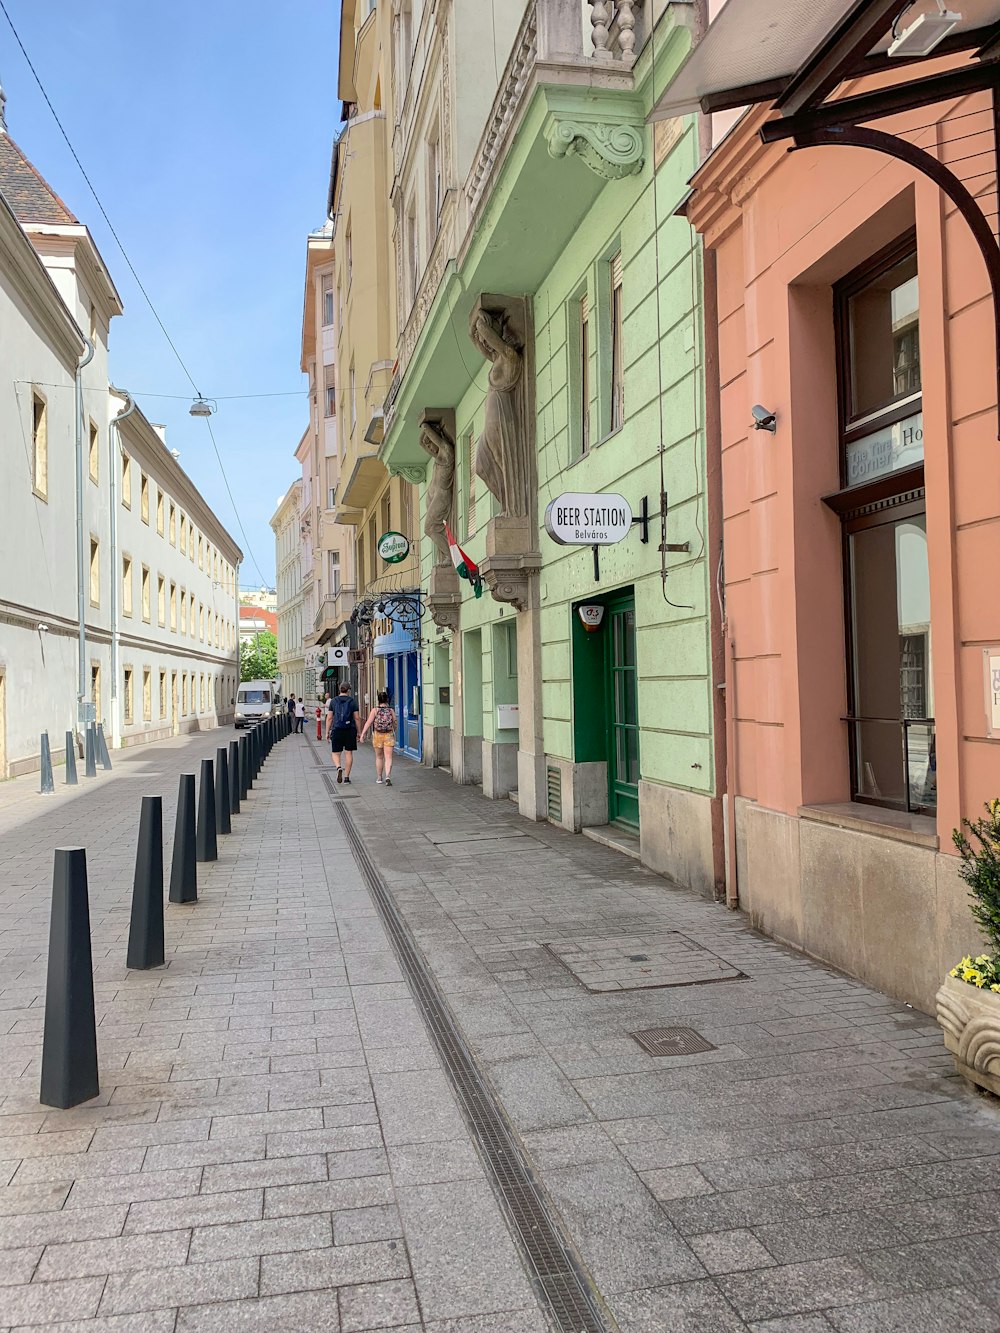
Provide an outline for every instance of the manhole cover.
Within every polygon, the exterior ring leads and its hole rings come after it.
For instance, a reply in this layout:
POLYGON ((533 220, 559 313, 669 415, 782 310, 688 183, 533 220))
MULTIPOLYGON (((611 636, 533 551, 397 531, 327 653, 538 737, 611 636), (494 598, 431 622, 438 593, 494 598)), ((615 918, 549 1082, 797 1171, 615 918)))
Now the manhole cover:
POLYGON ((713 1044, 707 1041, 693 1029, 681 1026, 655 1027, 634 1032, 630 1034, 643 1049, 653 1056, 674 1056, 689 1055, 717 1049, 713 1044))
POLYGON ((663 987, 686 986, 744 978, 743 974, 738 968, 674 930, 654 933, 562 940, 546 943, 545 947, 590 991, 604 993, 663 987))

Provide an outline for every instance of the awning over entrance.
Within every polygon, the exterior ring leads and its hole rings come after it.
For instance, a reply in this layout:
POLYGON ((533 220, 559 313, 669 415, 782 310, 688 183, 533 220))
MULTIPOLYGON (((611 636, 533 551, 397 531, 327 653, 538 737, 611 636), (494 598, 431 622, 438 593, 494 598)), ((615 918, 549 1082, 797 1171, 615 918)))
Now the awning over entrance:
MULTIPOLYGON (((923 11, 935 11, 935 0, 918 0, 904 12, 904 0, 796 0, 728 0, 650 113, 649 120, 662 120, 700 109, 709 112, 779 98, 798 73, 828 50, 831 70, 835 60, 847 57, 846 68, 836 68, 841 78, 906 65, 907 61, 885 56, 892 39, 890 29, 895 18, 903 28, 923 11), (836 50, 837 38, 842 32, 849 45, 836 50)), ((949 0, 948 9, 961 13, 961 20, 934 52, 934 56, 985 46, 994 35, 992 29, 1000 20, 999 0, 949 0)))

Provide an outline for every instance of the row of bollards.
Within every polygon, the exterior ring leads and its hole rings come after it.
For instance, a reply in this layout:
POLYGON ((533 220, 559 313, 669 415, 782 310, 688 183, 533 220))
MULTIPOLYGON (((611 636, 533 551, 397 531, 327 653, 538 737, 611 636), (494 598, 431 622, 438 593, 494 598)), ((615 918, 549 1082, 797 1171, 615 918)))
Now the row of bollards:
MULTIPOLYGON (((84 749, 85 777, 96 777, 98 762, 104 770, 111 770, 112 764, 102 723, 90 722, 84 732, 84 749)), ((41 733, 40 750, 40 794, 52 794, 55 789, 49 734, 45 730, 41 733)), ((76 738, 72 729, 65 732, 65 766, 64 785, 78 785, 76 757, 76 738)))
MULTIPOLYGON (((55 853, 40 1091, 41 1104, 66 1109, 98 1095, 99 1084, 86 851, 83 847, 57 848, 55 853)), ((197 863, 218 859, 218 835, 232 832, 232 815, 237 814, 273 745, 291 732, 288 714, 280 714, 254 726, 250 731, 216 750, 216 759, 203 759, 196 809, 195 774, 180 775, 168 900, 176 905, 198 902, 197 863)), ((126 963, 127 968, 142 970, 162 966, 165 961, 163 881, 164 870, 162 796, 142 797, 126 963)), ((88 764, 102 755, 103 734, 94 729, 88 764)), ((43 760, 48 751, 48 737, 44 735, 43 760)))

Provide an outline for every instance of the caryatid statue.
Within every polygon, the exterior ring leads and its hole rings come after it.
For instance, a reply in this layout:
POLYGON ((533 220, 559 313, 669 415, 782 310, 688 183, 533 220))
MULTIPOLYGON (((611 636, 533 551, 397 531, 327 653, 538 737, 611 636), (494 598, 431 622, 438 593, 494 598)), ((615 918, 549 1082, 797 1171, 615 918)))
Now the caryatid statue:
POLYGON ((451 557, 445 527, 452 516, 455 466, 455 444, 441 422, 424 419, 421 423, 419 438, 421 447, 432 457, 433 466, 426 490, 424 532, 438 551, 438 564, 451 565, 451 557))
POLYGON ((498 501, 501 515, 513 517, 526 516, 529 512, 529 475, 527 449, 517 395, 524 368, 522 352, 516 336, 504 316, 477 309, 469 331, 472 340, 482 354, 492 362, 486 405, 485 425, 476 448, 475 471, 498 501))

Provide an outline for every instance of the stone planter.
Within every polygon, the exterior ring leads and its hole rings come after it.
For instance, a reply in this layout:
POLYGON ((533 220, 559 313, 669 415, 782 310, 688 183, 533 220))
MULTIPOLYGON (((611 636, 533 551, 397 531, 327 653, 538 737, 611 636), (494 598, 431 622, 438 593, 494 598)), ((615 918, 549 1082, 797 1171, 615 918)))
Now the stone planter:
POLYGON ((949 975, 945 980, 936 997, 937 1019, 943 1030, 945 1044, 952 1053, 958 1070, 965 1078, 1000 1097, 1000 994, 978 988, 949 975))

